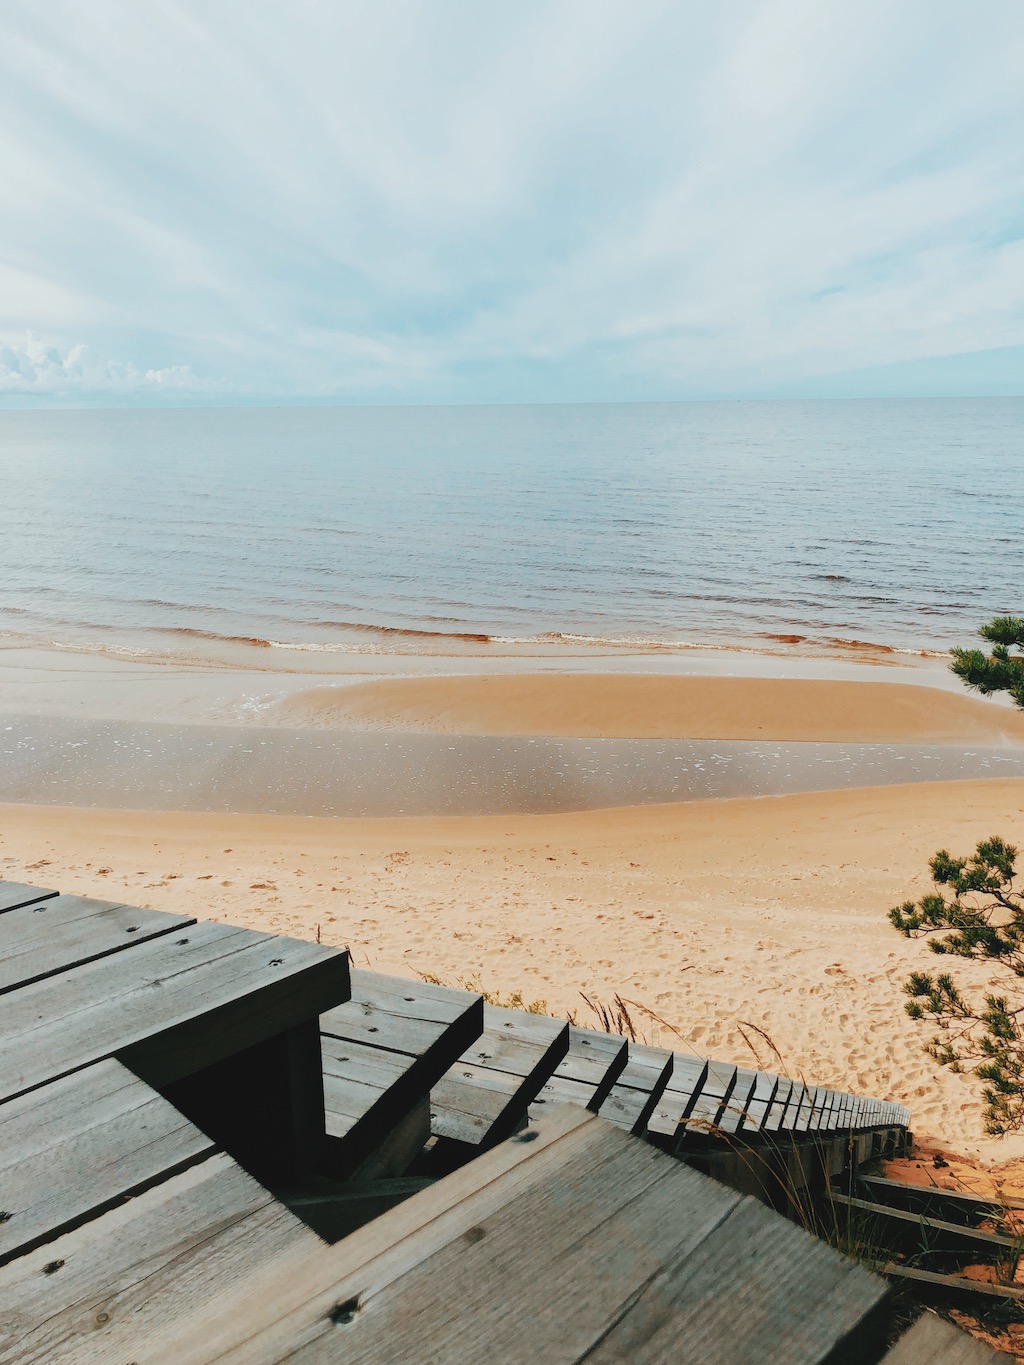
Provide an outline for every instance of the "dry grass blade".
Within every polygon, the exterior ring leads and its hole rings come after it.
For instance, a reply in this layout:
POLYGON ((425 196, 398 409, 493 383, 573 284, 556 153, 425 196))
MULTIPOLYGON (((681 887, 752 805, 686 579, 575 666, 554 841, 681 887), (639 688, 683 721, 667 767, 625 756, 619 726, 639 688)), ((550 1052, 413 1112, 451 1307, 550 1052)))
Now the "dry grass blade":
POLYGON ((782 1055, 768 1034, 760 1027, 747 1021, 737 1021, 737 1027, 747 1046, 754 1057, 759 1069, 764 1070, 771 1069, 762 1057, 756 1045, 748 1034, 748 1030, 759 1037, 768 1048, 778 1064, 777 1070, 779 1074, 791 1079, 782 1055))
POLYGON ((617 992, 614 996, 612 1004, 608 1005, 597 996, 590 997, 581 991, 580 995, 584 1002, 594 1015, 602 1031, 610 1034, 627 1037, 632 1042, 647 1043, 647 1038, 637 1028, 630 1014, 627 1002, 617 992))

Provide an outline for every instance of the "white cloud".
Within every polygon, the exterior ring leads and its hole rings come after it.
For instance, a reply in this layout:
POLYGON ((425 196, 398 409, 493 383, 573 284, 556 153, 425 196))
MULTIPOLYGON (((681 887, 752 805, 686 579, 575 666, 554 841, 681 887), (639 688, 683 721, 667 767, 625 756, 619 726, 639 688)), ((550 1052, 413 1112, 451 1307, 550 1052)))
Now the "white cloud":
POLYGON ((137 395, 172 390, 185 392, 214 391, 217 386, 209 381, 200 381, 187 364, 141 370, 132 362, 96 358, 85 344, 77 344, 65 349, 55 342, 46 342, 30 334, 22 339, 0 340, 0 393, 22 396, 44 394, 62 396, 78 394, 137 395))
POLYGON ((853 8, 802 0, 728 0, 721 7, 667 0, 524 0, 515 7, 477 6, 469 0, 350 0, 344 5, 182 0, 142 8, 125 0, 53 0, 45 7, 17 0, 0 15, 0 336, 44 336, 48 345, 20 342, 0 368, 0 393, 88 390, 126 397, 157 390, 463 399, 506 392, 518 366, 549 365, 571 397, 734 391, 844 369, 1024 343, 1020 239, 1024 162, 1017 133, 1024 115, 1024 12, 1015 0, 987 0, 984 24, 955 0, 869 0, 853 8))

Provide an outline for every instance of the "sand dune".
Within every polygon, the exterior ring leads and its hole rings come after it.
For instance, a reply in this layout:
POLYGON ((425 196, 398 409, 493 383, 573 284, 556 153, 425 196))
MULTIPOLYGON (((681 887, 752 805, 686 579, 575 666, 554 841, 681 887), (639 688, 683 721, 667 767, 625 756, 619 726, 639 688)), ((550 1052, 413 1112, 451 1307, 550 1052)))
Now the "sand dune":
MULTIPOLYGON (((350 944, 357 963, 411 975, 427 971, 448 980, 474 976, 489 988, 544 998, 553 1013, 582 1008, 580 989, 607 997, 615 990, 657 1013, 676 1032, 647 1020, 652 1040, 738 1061, 753 1061, 739 1025, 750 1022, 770 1034, 790 1070, 820 1082, 899 1100, 913 1108, 917 1133, 935 1136, 969 1154, 1004 1160, 1024 1153, 1024 1139, 983 1140, 976 1086, 937 1068, 921 1051, 922 1035, 904 1015, 902 985, 910 970, 934 962, 924 945, 903 941, 886 922, 886 908, 927 888, 926 860, 939 847, 965 851, 993 831, 1018 839, 1024 831, 1024 780, 929 784, 544 816, 347 820, 133 812, 6 805, 0 808, 0 870, 9 878, 267 929, 350 944)), ((984 988, 992 972, 969 963, 955 967, 962 981, 984 988)))
POLYGON ((386 728, 438 733, 636 738, 866 742, 1024 742, 1024 713, 979 697, 906 683, 764 678, 553 673, 397 678, 302 691, 276 704, 264 719, 280 726, 336 728, 386 728))

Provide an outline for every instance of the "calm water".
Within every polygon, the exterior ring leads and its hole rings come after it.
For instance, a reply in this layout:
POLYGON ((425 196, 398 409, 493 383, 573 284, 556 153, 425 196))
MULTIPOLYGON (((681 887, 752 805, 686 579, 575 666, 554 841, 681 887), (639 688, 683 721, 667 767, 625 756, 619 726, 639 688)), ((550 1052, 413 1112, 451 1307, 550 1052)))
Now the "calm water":
POLYGON ((28 640, 138 651, 177 649, 233 637, 326 650, 456 648, 459 634, 517 640, 564 636, 685 643, 757 642, 774 633, 944 650, 992 615, 1024 608, 1024 399, 473 408, 313 409, 0 413, 0 629, 7 644, 28 640))

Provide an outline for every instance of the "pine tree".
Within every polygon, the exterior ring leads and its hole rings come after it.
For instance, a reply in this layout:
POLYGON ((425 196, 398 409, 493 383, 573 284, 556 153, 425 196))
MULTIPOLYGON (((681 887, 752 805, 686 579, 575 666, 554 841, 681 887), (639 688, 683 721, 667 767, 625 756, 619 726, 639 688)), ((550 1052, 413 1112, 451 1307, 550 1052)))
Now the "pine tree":
POLYGON ((987 695, 1002 691, 1008 692, 1018 707, 1024 708, 1024 654, 1010 654, 1011 647, 1024 651, 1024 618, 1005 616, 996 618, 979 629, 979 635, 993 643, 990 656, 977 649, 968 650, 957 648, 952 651, 951 669, 970 688, 987 695))
MULTIPOLYGON (((953 858, 943 849, 929 863, 936 891, 890 910, 890 922, 908 938, 927 938, 933 953, 988 961, 1006 976, 1006 994, 985 994, 983 1005, 964 996, 949 973, 914 972, 906 984, 908 1014, 915 1020, 930 1019, 939 1029, 926 1046, 929 1054, 953 1071, 974 1074, 983 1084, 986 1131, 998 1136, 1024 1127, 1024 942, 1024 892, 1016 885, 1018 849, 996 835, 979 843, 971 858, 953 858)), ((1024 709, 1024 656, 1010 654, 1010 648, 1024 649, 1024 617, 998 617, 980 629, 981 636, 993 643, 989 657, 979 650, 953 649, 951 668, 969 687, 987 695, 1005 690, 1024 709)))

